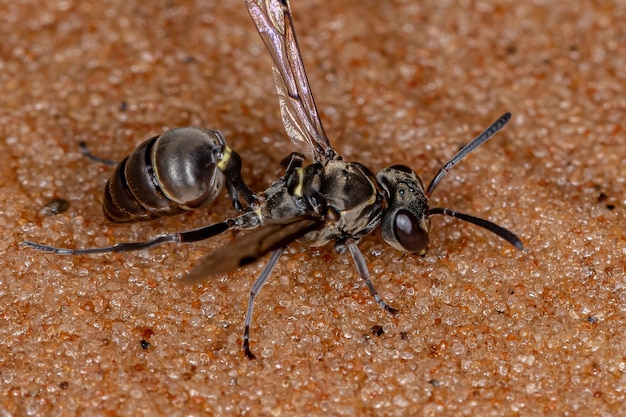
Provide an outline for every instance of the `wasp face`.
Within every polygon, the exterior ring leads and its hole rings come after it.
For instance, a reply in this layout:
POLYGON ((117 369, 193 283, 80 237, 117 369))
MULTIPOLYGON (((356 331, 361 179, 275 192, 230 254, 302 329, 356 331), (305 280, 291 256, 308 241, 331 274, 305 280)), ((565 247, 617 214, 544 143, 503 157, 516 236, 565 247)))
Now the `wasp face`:
POLYGON ((421 255, 425 254, 429 239, 428 231, 429 227, 429 204, 421 180, 413 170, 403 165, 397 165, 384 169, 375 176, 384 192, 387 203, 381 222, 381 230, 383 239, 391 246, 401 251, 416 253, 421 255))

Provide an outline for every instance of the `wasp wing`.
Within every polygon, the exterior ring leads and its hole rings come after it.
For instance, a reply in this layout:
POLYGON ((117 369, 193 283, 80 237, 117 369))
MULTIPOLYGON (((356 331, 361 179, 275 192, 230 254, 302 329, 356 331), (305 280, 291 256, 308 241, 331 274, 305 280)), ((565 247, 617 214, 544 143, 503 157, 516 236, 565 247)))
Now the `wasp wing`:
POLYGON ((324 131, 308 81, 298 45, 288 0, 244 0, 260 35, 272 57, 274 65, 274 77, 279 99, 282 118, 285 129, 292 142, 303 152, 310 155, 311 151, 316 161, 336 158, 337 156, 324 131))
POLYGON ((224 246, 217 249, 206 257, 183 278, 184 283, 196 283, 205 281, 212 275, 224 273, 236 268, 241 267, 257 260, 268 253, 285 246, 309 232, 318 229, 324 225, 323 221, 313 217, 298 217, 282 219, 266 223, 262 226, 224 246))

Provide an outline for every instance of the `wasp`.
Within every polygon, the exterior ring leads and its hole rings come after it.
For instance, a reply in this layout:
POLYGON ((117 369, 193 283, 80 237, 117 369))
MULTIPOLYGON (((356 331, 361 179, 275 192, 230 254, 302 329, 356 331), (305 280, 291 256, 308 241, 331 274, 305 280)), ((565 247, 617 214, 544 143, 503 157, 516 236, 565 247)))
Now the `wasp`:
POLYGON ((273 60, 273 71, 283 123, 290 140, 299 149, 284 159, 285 172, 262 193, 256 194, 249 190, 241 178, 241 158, 226 143, 218 131, 191 127, 174 129, 143 143, 118 166, 105 191, 104 213, 110 220, 120 222, 147 220, 205 206, 215 200, 225 184, 233 205, 240 214, 222 222, 187 231, 163 234, 147 241, 116 244, 112 246, 86 249, 67 249, 29 242, 22 243, 37 250, 59 254, 86 254, 135 251, 167 243, 186 243, 206 239, 230 230, 250 230, 250 232, 215 250, 199 262, 182 280, 187 283, 198 283, 255 261, 269 254, 269 260, 251 287, 244 325, 243 350, 247 358, 255 358, 250 349, 250 330, 255 299, 271 274, 286 246, 296 240, 313 247, 322 246, 332 242, 338 254, 349 250, 359 274, 377 303, 392 315, 398 312, 377 293, 358 243, 365 236, 380 227, 383 240, 398 251, 424 255, 428 247, 430 217, 437 214, 449 216, 483 227, 522 251, 524 245, 514 233, 490 221, 442 207, 431 208, 428 199, 449 170, 471 152, 492 137, 509 122, 512 114, 506 113, 443 165, 427 188, 412 169, 404 165, 394 165, 375 174, 360 162, 347 162, 333 148, 324 130, 306 74, 298 43, 288 0, 244 0, 250 15, 273 60), (305 165, 305 154, 313 158, 313 162, 305 165))

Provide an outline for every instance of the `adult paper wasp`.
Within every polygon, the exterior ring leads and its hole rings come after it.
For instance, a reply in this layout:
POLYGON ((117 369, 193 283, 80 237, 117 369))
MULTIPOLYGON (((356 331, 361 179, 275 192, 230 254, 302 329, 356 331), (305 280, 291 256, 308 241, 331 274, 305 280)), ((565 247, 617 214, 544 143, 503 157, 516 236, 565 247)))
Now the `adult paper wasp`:
POLYGON ((444 208, 430 208, 428 198, 448 171, 464 157, 499 131, 512 117, 507 112, 444 165, 426 189, 413 170, 403 165, 396 165, 374 174, 361 163, 345 161, 333 148, 324 131, 306 75, 297 41, 288 0, 243 0, 273 60, 273 69, 283 122, 289 137, 301 152, 312 155, 314 162, 304 167, 304 154, 293 152, 286 161, 286 172, 259 195, 252 193, 240 178, 240 160, 217 132, 196 128, 175 129, 143 144, 117 170, 107 187, 115 192, 107 198, 110 202, 129 203, 133 208, 124 208, 119 215, 106 214, 113 221, 137 221, 174 213, 213 201, 225 181, 234 207, 242 212, 239 216, 195 230, 166 234, 144 242, 122 243, 108 247, 85 249, 66 249, 28 242, 23 245, 58 254, 85 254, 129 251, 143 249, 169 242, 195 242, 231 230, 256 229, 216 250, 200 261, 183 280, 188 283, 198 283, 271 254, 266 266, 251 288, 244 327, 243 350, 250 359, 254 357, 249 348, 249 334, 255 297, 269 277, 285 247, 296 239, 313 247, 333 242, 337 252, 349 251, 360 275, 377 303, 389 313, 398 312, 380 297, 374 287, 364 258, 357 245, 361 238, 380 226, 384 241, 400 251, 424 254, 428 245, 429 218, 436 213, 451 216, 480 226, 494 233, 520 250, 524 246, 515 234, 489 221, 444 208), (190 198, 176 199, 171 195, 185 187, 179 181, 180 165, 205 176, 203 180, 192 178, 193 188, 209 189, 208 196, 193 196, 192 201, 203 200, 202 204, 189 205, 190 198), (167 208, 159 211, 143 202, 164 198, 167 208), (171 150, 162 151, 158 142, 164 138, 171 139, 171 150), (142 181, 154 188, 148 190, 133 184, 142 181), (199 146, 192 146, 191 135, 198 139, 199 146), (145 172, 140 181, 132 176, 145 172), (246 202, 245 208, 239 199, 240 194, 246 202))

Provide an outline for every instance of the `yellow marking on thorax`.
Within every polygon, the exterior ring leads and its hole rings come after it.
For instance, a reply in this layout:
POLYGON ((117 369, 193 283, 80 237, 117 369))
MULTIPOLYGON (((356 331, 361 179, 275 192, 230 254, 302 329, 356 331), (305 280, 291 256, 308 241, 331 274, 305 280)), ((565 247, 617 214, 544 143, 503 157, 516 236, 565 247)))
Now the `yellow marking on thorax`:
POLYGON ((296 187, 294 189, 293 193, 295 197, 302 197, 303 193, 304 172, 304 168, 300 167, 297 171, 298 179, 298 183, 296 187))
POLYGON ((261 223, 264 221, 264 216, 262 212, 261 208, 260 206, 253 210, 253 211, 256 215, 258 219, 259 219, 261 223))

